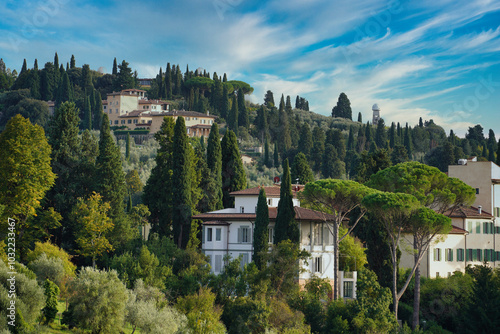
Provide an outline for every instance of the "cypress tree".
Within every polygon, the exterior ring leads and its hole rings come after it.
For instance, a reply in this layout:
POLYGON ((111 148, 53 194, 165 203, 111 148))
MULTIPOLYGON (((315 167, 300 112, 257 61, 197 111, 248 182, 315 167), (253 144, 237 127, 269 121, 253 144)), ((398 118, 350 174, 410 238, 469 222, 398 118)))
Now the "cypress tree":
POLYGON ((67 72, 64 72, 60 81, 60 83, 57 92, 56 100, 55 102, 56 108, 62 104, 62 103, 67 101, 71 101, 71 90, 69 78, 67 72))
POLYGON ((412 144, 410 130, 412 129, 408 127, 408 123, 407 122, 404 134, 404 145, 407 151, 408 156, 411 160, 412 156, 412 144))
POLYGON ((34 99, 39 99, 41 98, 40 87, 40 78, 38 72, 38 70, 32 70, 30 74, 30 79, 29 83, 31 96, 34 99))
POLYGON ((56 51, 54 58, 54 70, 55 68, 54 75, 54 82, 56 86, 58 84, 60 79, 59 64, 58 55, 56 51))
POLYGON ((361 112, 358 113, 358 117, 357 121, 360 123, 362 123, 362 116, 361 112))
MULTIPOLYGON (((76 63, 74 55, 72 55, 70 61, 70 68, 73 69, 76 67, 76 63)), ((115 60, 116 62, 116 57, 115 60)))
POLYGON ((269 144, 267 136, 266 136, 265 140, 264 151, 264 165, 268 168, 272 167, 271 166, 271 163, 269 153, 269 144))
POLYGON ((117 60, 115 56, 113 63, 112 71, 112 75, 118 75, 118 71, 117 60))
POLYGON ((210 133, 208 138, 207 149, 207 165, 211 172, 212 178, 215 180, 217 192, 216 197, 217 197, 216 204, 214 208, 209 208, 210 211, 223 209, 222 180, 222 153, 220 137, 217 123, 213 122, 210 133))
POLYGON ((300 137, 300 141, 298 143, 298 148, 299 152, 302 152, 309 160, 310 158, 311 152, 313 145, 313 138, 308 123, 303 122, 305 123, 302 125, 299 137, 300 137))
POLYGON ((488 150, 489 154, 488 156, 488 160, 494 162, 495 160, 495 152, 497 149, 496 138, 493 130, 491 128, 489 131, 487 143, 488 150))
POLYGON ((95 92, 94 98, 93 111, 93 128, 96 130, 100 128, 101 126, 103 111, 102 98, 100 93, 97 89, 95 92))
POLYGON ((496 164, 500 166, 500 138, 497 144, 497 149, 496 164))
MULTIPOLYGON (((229 107, 228 94, 228 90, 227 85, 223 85, 221 100, 221 103, 219 108, 220 112, 220 116, 227 121, 228 121, 229 107)), ((229 127, 229 122, 228 125, 229 127)))
POLYGON ((238 126, 241 126, 247 128, 249 127, 249 117, 248 112, 245 105, 245 101, 244 94, 241 88, 239 89, 238 90, 237 96, 238 102, 238 126))
POLYGON ((332 117, 338 117, 350 119, 352 120, 352 110, 350 105, 350 101, 345 93, 341 93, 338 98, 337 105, 332 108, 332 117))
POLYGON ((238 108, 237 99, 235 94, 233 94, 232 99, 232 104, 230 112, 227 119, 228 128, 234 131, 237 136, 238 132, 238 108))
POLYGON ((179 65, 176 66, 175 87, 175 95, 176 95, 180 96, 182 92, 182 74, 180 70, 179 65))
POLYGON ((280 103, 278 117, 279 115, 279 129, 278 127, 279 149, 280 152, 283 156, 290 149, 291 145, 291 141, 289 123, 288 116, 285 111, 285 106, 284 97, 282 93, 280 103))
POLYGON ((321 170, 321 163, 325 147, 325 134, 323 130, 317 125, 313 130, 313 135, 312 133, 313 141, 313 145, 311 153, 311 159, 314 163, 313 167, 313 171, 318 172, 321 170))
POLYGON ((301 109, 300 106, 300 99, 298 95, 296 96, 295 107, 297 109, 301 109))
POLYGON ((90 106, 90 97, 88 96, 87 95, 84 99, 84 118, 82 121, 82 129, 84 130, 86 129, 91 130, 92 128, 92 114, 90 106))
POLYGON ((333 145, 328 143, 325 146, 324 154, 323 154, 321 166, 321 171, 324 178, 330 178, 334 176, 334 167, 335 163, 338 159, 337 151, 333 145))
POLYGON ((300 151, 295 157, 292 165, 291 172, 291 178, 292 182, 295 182, 301 184, 305 184, 309 182, 314 182, 314 176, 307 160, 306 156, 300 151))
POLYGON ((27 63, 25 58, 23 61, 23 63, 22 68, 19 74, 19 76, 25 72, 27 71, 27 63))
POLYGON ((348 139, 347 144, 347 150, 349 151, 353 151, 355 147, 354 136, 354 131, 353 126, 350 126, 349 131, 348 139))
POLYGON ((385 123, 383 119, 384 118, 380 118, 377 124, 377 126, 375 136, 375 142, 378 148, 382 149, 383 148, 387 148, 387 134, 385 128, 385 123))
POLYGON ((277 143, 275 141, 274 145, 273 160, 273 162, 275 167, 278 168, 279 164, 279 155, 277 143))
POLYGON ((164 83, 163 78, 163 74, 161 66, 159 72, 157 79, 158 87, 158 98, 161 99, 166 97, 164 95, 165 91, 165 90, 163 86, 164 83))
POLYGON ((191 208, 191 179, 190 175, 191 165, 191 161, 189 151, 189 143, 184 118, 178 116, 174 129, 172 164, 172 191, 173 207, 172 216, 174 241, 179 248, 185 249, 189 238, 192 211, 191 208))
POLYGON ((371 143, 372 139, 372 126, 371 126, 369 121, 368 121, 365 128, 365 136, 367 145, 369 145, 371 143))
POLYGON ((396 143, 396 129, 395 124, 396 123, 392 122, 389 132, 389 146, 392 150, 395 147, 396 143))
POLYGON ((165 74, 165 84, 166 96, 167 100, 171 100, 172 98, 172 73, 170 63, 167 63, 167 68, 165 74))
POLYGON ((261 255, 262 252, 267 252, 268 248, 269 248, 268 243, 269 211, 268 210, 267 200, 264 188, 262 187, 259 192, 258 201, 257 203, 256 214, 254 235, 253 244, 253 259, 258 269, 260 270, 264 267, 265 263, 261 255))
POLYGON ((127 132, 126 143, 126 148, 125 157, 126 161, 129 161, 130 157, 130 133, 127 132))
POLYGON ((277 244, 285 240, 289 240, 294 243, 298 243, 300 238, 300 233, 298 225, 295 220, 295 213, 293 203, 293 198, 290 173, 288 159, 285 159, 283 163, 283 175, 281 180, 280 193, 280 199, 278 205, 275 226, 275 234, 274 243, 277 244))
POLYGON ((171 236, 172 210, 172 165, 173 161, 172 157, 174 130, 174 123, 173 119, 169 117, 165 117, 162 123, 160 130, 154 135, 155 139, 159 144, 159 148, 155 160, 156 164, 151 173, 151 175, 144 188, 143 201, 148 207, 151 213, 149 221, 152 223, 153 230, 159 233, 160 237, 165 236, 171 236))
POLYGON ((96 174, 97 192, 102 195, 103 201, 110 203, 111 208, 108 215, 113 219, 120 217, 123 213, 124 207, 124 199, 126 191, 125 176, 122 168, 120 152, 111 135, 108 116, 104 113, 100 134, 99 149, 99 153, 97 157, 96 164, 97 176, 96 174))
POLYGON ((230 208, 234 207, 234 198, 230 196, 230 192, 245 189, 247 185, 246 182, 246 175, 243 166, 238 146, 236 135, 232 130, 228 130, 221 142, 222 156, 222 178, 223 200, 224 208, 230 208))

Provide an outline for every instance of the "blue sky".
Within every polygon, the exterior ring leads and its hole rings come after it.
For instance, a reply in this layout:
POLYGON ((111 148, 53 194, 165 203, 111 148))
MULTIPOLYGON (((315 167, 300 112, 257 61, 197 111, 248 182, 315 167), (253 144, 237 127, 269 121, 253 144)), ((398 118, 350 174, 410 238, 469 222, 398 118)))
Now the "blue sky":
POLYGON ((438 124, 463 136, 470 125, 481 124, 486 135, 490 127, 500 136, 500 1, 473 1, 441 0, 399 1, 352 0, 348 1, 298 0, 253 1, 247 0, 119 1, 40 0, 34 1, 0 0, 2 19, 0 23, 0 54, 8 67, 19 70, 25 57, 30 68, 37 57, 40 68, 58 52, 60 61, 66 63, 74 53, 78 67, 88 62, 93 70, 102 67, 111 72, 113 58, 124 59, 143 77, 153 77, 168 63, 179 64, 183 72, 188 64, 192 70, 201 67, 212 73, 227 73, 229 79, 248 81, 256 89, 249 99, 254 102, 262 102, 266 90, 271 89, 278 98, 281 94, 307 97, 312 111, 328 116, 341 92, 345 92, 351 101, 354 119, 360 111, 365 122, 371 118, 371 106, 377 102, 386 123, 396 122, 416 124, 420 116, 425 120, 433 119, 438 124))

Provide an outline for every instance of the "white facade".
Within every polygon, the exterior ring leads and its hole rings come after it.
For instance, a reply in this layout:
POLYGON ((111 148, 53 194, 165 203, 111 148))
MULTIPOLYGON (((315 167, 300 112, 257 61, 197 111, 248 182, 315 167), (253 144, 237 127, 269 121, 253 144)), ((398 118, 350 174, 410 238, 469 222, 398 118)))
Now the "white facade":
MULTIPOLYGON (((252 261, 254 224, 255 219, 259 188, 254 188, 232 193, 235 198, 235 208, 229 208, 198 215, 194 217, 204 221, 202 229, 202 251, 208 256, 212 272, 218 274, 223 270, 225 258, 232 259, 241 256, 242 266, 252 261)), ((300 201, 294 197, 293 202, 295 207, 296 219, 300 227, 300 248, 306 250, 311 254, 311 258, 301 264, 305 271, 298 274, 297 280, 302 285, 314 276, 332 281, 334 274, 333 237, 326 223, 322 219, 323 215, 308 209, 300 208, 300 201)), ((279 198, 279 186, 265 187, 269 209, 269 245, 273 245, 274 231, 274 219, 276 215, 279 198)), ((341 273, 341 296, 348 298, 356 298, 356 273, 341 273)))

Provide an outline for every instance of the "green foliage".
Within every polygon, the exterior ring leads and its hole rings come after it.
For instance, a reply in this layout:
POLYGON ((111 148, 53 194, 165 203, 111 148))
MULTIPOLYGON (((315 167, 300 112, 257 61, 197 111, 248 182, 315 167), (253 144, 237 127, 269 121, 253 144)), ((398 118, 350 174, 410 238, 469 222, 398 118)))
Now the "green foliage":
POLYGON ((157 232, 162 236, 170 236, 171 232, 170 228, 172 223, 172 198, 171 194, 172 184, 172 165, 173 161, 172 157, 173 151, 174 125, 173 119, 165 117, 159 131, 155 134, 155 138, 160 146, 157 155, 155 159, 156 165, 153 169, 149 178, 144 188, 143 200, 151 212, 150 221, 153 227, 153 231, 157 232))
POLYGON ((178 116, 174 130, 173 147, 172 160, 173 158, 172 171, 172 202, 173 208, 172 215, 174 240, 180 248, 185 248, 189 239, 192 209, 191 208, 192 200, 191 196, 192 186, 190 171, 192 164, 190 154, 190 150, 184 118, 178 116))
POLYGON ((26 256, 26 262, 29 264, 40 258, 44 254, 50 259, 57 259, 61 262, 64 269, 64 275, 70 276, 74 276, 75 274, 76 267, 71 261, 72 256, 62 249, 55 245, 47 241, 43 243, 36 241, 34 249, 29 251, 26 256))
POLYGON ((240 297, 230 300, 225 304, 222 316, 222 320, 227 328, 229 334, 260 333, 264 333, 269 325, 269 318, 271 311, 265 300, 261 299, 253 299, 249 297, 240 297))
POLYGON ((63 262, 60 258, 53 257, 49 258, 46 253, 42 253, 37 259, 33 261, 29 264, 29 268, 36 274, 37 280, 40 284, 47 279, 54 283, 60 286, 65 275, 64 267, 63 262))
POLYGON ((348 230, 342 226, 340 226, 339 231, 339 236, 346 236, 339 244, 339 252, 341 255, 339 261, 339 266, 340 270, 345 271, 356 271, 364 268, 368 261, 367 260, 366 250, 360 242, 353 237, 347 234, 348 230))
POLYGON ((201 288, 197 294, 179 298, 176 305, 178 309, 186 315, 189 329, 195 334, 209 333, 218 334, 226 333, 226 327, 219 321, 223 311, 215 305, 215 295, 209 290, 211 289, 201 288))
POLYGON ((58 312, 57 306, 58 302, 58 298, 60 290, 56 284, 48 279, 46 279, 44 285, 46 300, 45 307, 41 310, 44 317, 44 324, 48 324, 54 321, 58 312))
POLYGON ((275 330, 279 333, 292 334, 309 334, 311 330, 309 326, 305 324, 304 315, 299 311, 293 311, 283 299, 273 298, 270 301, 269 305, 271 312, 269 316, 269 322, 271 330, 275 330))
POLYGON ((288 159, 285 159, 283 163, 283 175, 281 180, 280 193, 280 200, 278 204, 275 225, 275 233, 274 242, 277 246, 281 241, 289 240, 293 243, 299 243, 300 233, 298 224, 295 220, 295 212, 293 204, 293 198, 290 173, 288 159))
MULTIPOLYGON (((39 286, 34 278, 29 278, 23 273, 18 270, 15 276, 15 326, 17 333, 28 332, 33 329, 33 325, 38 319, 41 313, 41 310, 44 304, 44 298, 43 289, 39 286)), ((6 316, 13 314, 8 308, 11 307, 11 302, 14 297, 10 298, 11 280, 11 271, 4 262, 0 259, 0 328, 8 328, 7 322, 14 320, 6 316)))
POLYGON ((114 225, 108 215, 110 208, 109 203, 103 201, 103 199, 98 193, 93 193, 88 199, 79 198, 72 212, 72 219, 79 228, 76 233, 76 242, 79 248, 80 254, 91 257, 94 269, 96 257, 104 253, 113 249, 106 236, 108 232, 110 232, 114 225))
POLYGON ((122 169, 120 152, 111 135, 109 125, 108 116, 104 114, 100 133, 99 150, 99 155, 97 156, 96 165, 97 172, 96 179, 96 188, 98 192, 102 197, 104 201, 109 203, 111 208, 109 214, 112 219, 118 218, 124 211, 124 199, 126 191, 125 176, 122 169))
POLYGON ((129 296, 126 307, 126 319, 132 326, 134 330, 138 328, 141 332, 148 333, 158 334, 167 333, 185 333, 187 318, 173 307, 166 305, 164 295, 157 289, 149 288, 144 286, 141 279, 137 280, 133 291, 129 291, 129 296))
POLYGON ((140 252, 135 256, 127 252, 121 255, 113 257, 110 268, 117 271, 121 280, 125 283, 128 288, 133 287, 136 283, 140 278, 147 286, 152 286, 161 289, 165 289, 165 279, 172 274, 172 269, 169 267, 161 265, 157 257, 149 251, 146 246, 142 246, 140 252))
POLYGON ((208 208, 209 212, 210 211, 218 210, 223 208, 222 195, 222 152, 219 132, 217 123, 213 123, 208 139, 207 148, 207 165, 211 172, 211 177, 214 181, 217 191, 214 205, 208 208))
POLYGON ((70 325, 75 325, 83 329, 89 329, 93 333, 119 333, 124 322, 126 304, 128 299, 126 286, 119 279, 116 271, 102 271, 94 269, 90 267, 84 267, 70 285, 71 296, 69 299, 69 310, 63 313, 63 323, 70 325))
POLYGON ((222 178, 223 200, 224 207, 227 208, 234 207, 234 198, 229 195, 230 192, 245 189, 247 184, 245 171, 244 171, 239 150, 236 136, 232 130, 228 130, 223 138, 221 143, 222 155, 222 178))
POLYGON ((292 165, 291 172, 291 180, 296 183, 303 184, 314 181, 314 176, 306 157, 304 153, 300 152, 295 157, 292 165))
POLYGON ((2 231, 6 231, 7 217, 16 219, 16 241, 20 250, 27 250, 32 236, 40 227, 31 225, 28 219, 34 215, 40 206, 40 201, 52 186, 56 177, 51 168, 50 163, 51 148, 47 141, 43 129, 37 125, 33 125, 26 119, 19 115, 15 115, 7 124, 6 128, 0 135, 0 192, 0 205, 4 206, 1 225, 2 231))
POLYGON ((345 93, 341 93, 338 98, 337 105, 332 108, 332 117, 336 117, 345 118, 352 120, 352 112, 349 99, 345 93))
POLYGON ((269 247, 268 243, 269 235, 268 229, 269 223, 269 213, 268 209, 267 200, 264 188, 261 188, 259 192, 256 211, 255 228, 254 232, 253 245, 253 259, 258 268, 261 270, 264 264, 261 257, 261 252, 267 252, 269 247))

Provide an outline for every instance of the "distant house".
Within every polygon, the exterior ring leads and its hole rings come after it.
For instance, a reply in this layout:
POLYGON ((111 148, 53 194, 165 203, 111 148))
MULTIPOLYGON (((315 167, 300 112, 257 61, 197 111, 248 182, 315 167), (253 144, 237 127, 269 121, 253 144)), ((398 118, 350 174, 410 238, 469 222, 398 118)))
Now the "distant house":
MULTIPOLYGON (((234 258, 241 256, 243 266, 253 260, 253 237, 257 203, 260 186, 230 193, 235 199, 235 208, 229 208, 196 215, 192 218, 202 220, 202 251, 208 256, 212 272, 218 274, 223 270, 225 263, 223 259, 227 256, 234 258)), ((296 195, 304 186, 294 186, 293 190, 294 196, 293 201, 295 213, 295 218, 300 227, 300 248, 311 253, 311 260, 301 264, 306 271, 297 275, 298 282, 302 286, 314 276, 326 279, 333 283, 334 264, 333 251, 333 238, 327 225, 329 221, 333 221, 334 217, 317 211, 300 207, 300 202, 296 195)), ((268 232, 268 241, 271 246, 274 239, 274 226, 277 213, 277 208, 280 197, 280 187, 276 185, 264 187, 267 197, 270 222, 268 232)), ((344 273, 340 272, 340 295, 345 298, 355 298, 357 273, 353 272, 344 273)))
POLYGON ((142 129, 150 131, 150 135, 156 133, 160 128, 164 117, 172 117, 174 121, 180 116, 184 118, 186 125, 188 136, 195 137, 208 136, 212 125, 217 116, 214 116, 193 111, 175 110, 170 110, 170 106, 169 102, 160 100, 148 100, 145 96, 145 91, 136 89, 127 89, 120 92, 114 92, 107 95, 107 100, 103 102, 103 110, 108 116, 111 126, 124 126, 129 130, 142 129))

